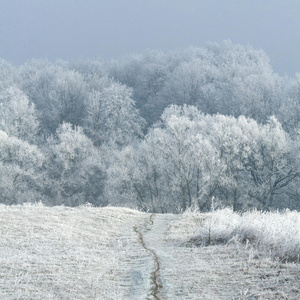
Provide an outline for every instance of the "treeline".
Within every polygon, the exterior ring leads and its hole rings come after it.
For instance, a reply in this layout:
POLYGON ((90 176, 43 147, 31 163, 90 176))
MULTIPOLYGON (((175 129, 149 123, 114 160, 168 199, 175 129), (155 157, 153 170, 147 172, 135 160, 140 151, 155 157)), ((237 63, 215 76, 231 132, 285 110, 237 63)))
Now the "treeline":
POLYGON ((272 70, 268 57, 264 52, 225 41, 220 44, 209 43, 205 48, 191 48, 166 53, 151 51, 141 54, 133 54, 119 60, 107 62, 92 60, 82 60, 73 62, 38 60, 32 60, 18 67, 12 65, 4 60, 0 60, 0 202, 7 204, 41 201, 47 205, 67 205, 74 206, 89 202, 97 206, 109 205, 125 205, 158 212, 178 212, 194 206, 204 211, 210 209, 211 205, 230 206, 237 210, 255 207, 266 209, 287 208, 300 209, 299 170, 300 75, 294 78, 280 76, 272 70))

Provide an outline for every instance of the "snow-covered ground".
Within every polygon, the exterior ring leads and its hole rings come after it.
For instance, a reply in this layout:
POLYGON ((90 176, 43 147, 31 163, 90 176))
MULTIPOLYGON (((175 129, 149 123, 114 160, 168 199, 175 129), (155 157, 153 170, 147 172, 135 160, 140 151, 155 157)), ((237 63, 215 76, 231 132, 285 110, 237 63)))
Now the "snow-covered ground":
POLYGON ((148 214, 124 208, 104 208, 82 207, 75 208, 57 207, 50 208, 39 205, 11 206, 0 205, 0 299, 80 299, 213 299, 300 299, 300 263, 283 263, 265 256, 256 255, 248 245, 233 243, 227 245, 195 246, 188 241, 197 234, 205 222, 207 215, 196 213, 185 213, 180 215, 166 214, 148 214))

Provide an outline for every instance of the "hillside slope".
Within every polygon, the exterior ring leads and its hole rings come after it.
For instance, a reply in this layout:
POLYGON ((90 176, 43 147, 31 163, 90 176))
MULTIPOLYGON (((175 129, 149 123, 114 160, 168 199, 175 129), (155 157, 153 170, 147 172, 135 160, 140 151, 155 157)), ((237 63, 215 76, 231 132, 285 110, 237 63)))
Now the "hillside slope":
POLYGON ((256 257, 251 250, 242 245, 195 247, 188 242, 201 226, 205 215, 194 213, 187 213, 180 215, 164 214, 149 214, 123 208, 104 208, 82 207, 75 208, 55 207, 51 208, 40 205, 10 206, 0 205, 0 212, 0 299, 138 299, 299 299, 300 289, 300 271, 299 264, 277 262, 266 257, 256 257))

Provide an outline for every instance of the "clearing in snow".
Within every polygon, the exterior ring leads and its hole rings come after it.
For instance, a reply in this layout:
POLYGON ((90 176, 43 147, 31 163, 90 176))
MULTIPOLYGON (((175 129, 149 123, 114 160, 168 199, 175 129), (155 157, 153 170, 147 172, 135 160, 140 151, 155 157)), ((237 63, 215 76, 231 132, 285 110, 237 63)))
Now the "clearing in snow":
POLYGON ((0 247, 0 299, 64 299, 173 299, 299 299, 300 289, 300 268, 298 263, 283 263, 266 257, 253 255, 253 249, 241 244, 214 245, 197 247, 190 243, 191 237, 196 235, 207 215, 189 212, 180 215, 168 214, 150 214, 124 208, 96 208, 84 206, 76 208, 56 207, 51 208, 40 205, 8 206, 0 205, 1 234, 0 247))

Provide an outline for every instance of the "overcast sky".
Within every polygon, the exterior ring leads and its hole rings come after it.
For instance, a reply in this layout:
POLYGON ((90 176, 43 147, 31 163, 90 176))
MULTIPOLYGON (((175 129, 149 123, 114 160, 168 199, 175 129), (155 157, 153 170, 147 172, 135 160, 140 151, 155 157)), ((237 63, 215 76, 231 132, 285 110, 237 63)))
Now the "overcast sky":
POLYGON ((71 60, 84 57, 105 59, 116 58, 131 52, 141 52, 147 49, 157 49, 168 50, 193 46, 204 46, 207 41, 219 42, 226 39, 245 45, 251 45, 256 49, 263 49, 271 59, 271 63, 275 71, 281 74, 300 72, 300 0, 0 0, 0 57, 16 64, 22 63, 31 58, 42 58, 71 60))

